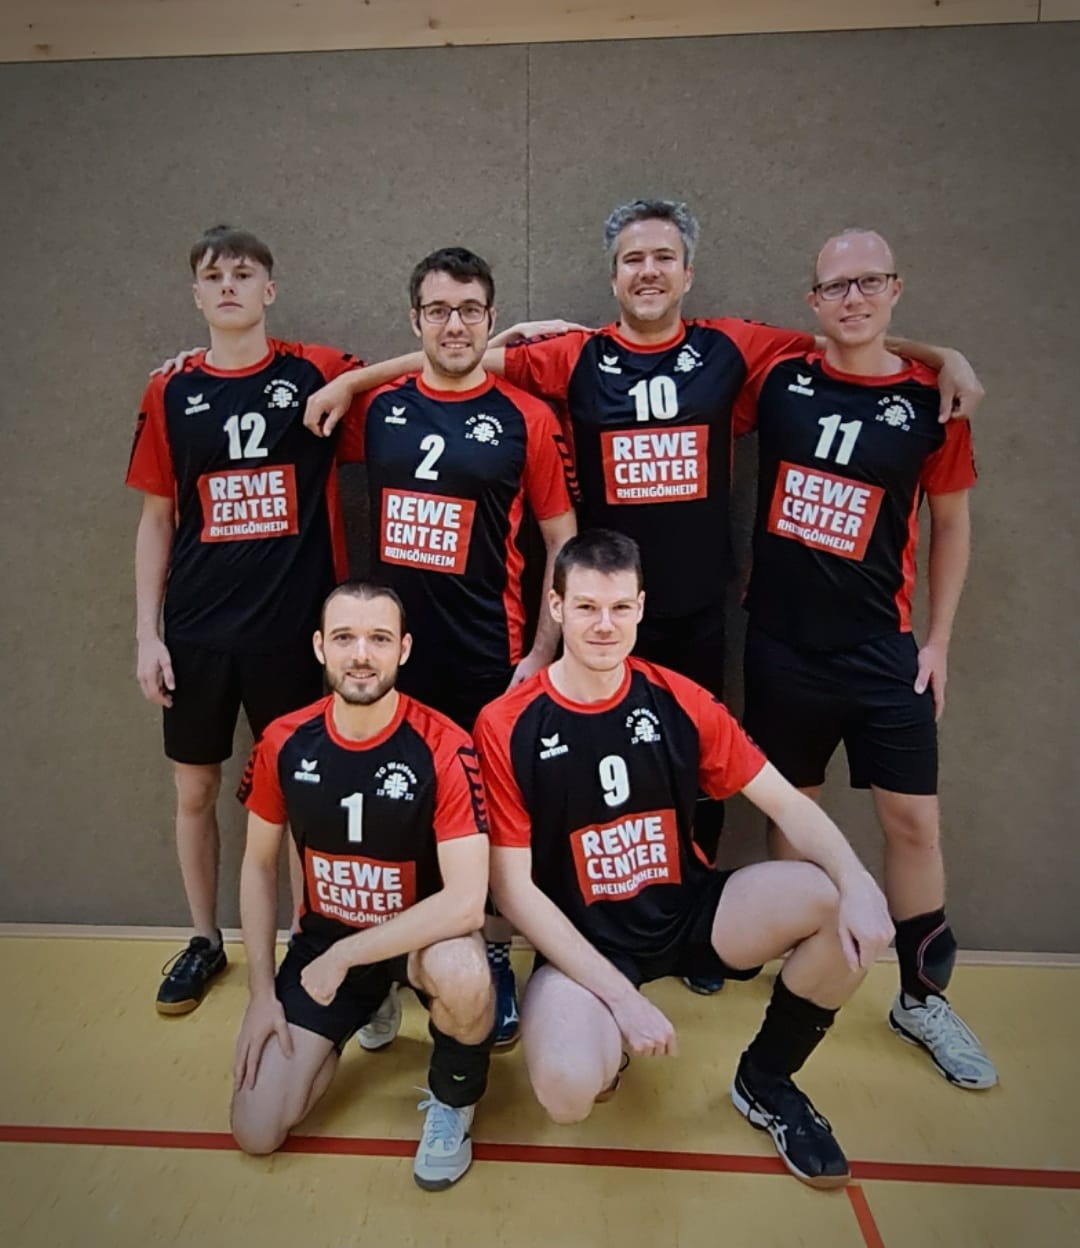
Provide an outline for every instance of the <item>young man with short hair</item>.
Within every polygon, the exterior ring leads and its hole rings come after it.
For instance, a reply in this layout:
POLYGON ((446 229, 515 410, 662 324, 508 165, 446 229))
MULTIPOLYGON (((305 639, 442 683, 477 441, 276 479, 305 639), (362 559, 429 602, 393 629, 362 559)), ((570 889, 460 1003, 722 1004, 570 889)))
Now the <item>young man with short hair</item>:
POLYGON ((266 314, 276 295, 271 251, 251 232, 221 225, 206 232, 190 250, 194 298, 209 327, 210 348, 188 356, 177 371, 153 376, 143 396, 126 482, 144 494, 136 541, 137 677, 145 697, 163 708, 165 754, 173 762, 177 794, 176 845, 195 935, 169 968, 157 994, 158 1012, 174 1015, 196 1009, 208 985, 227 965, 217 921, 219 838, 216 810, 223 761, 230 756, 239 707, 243 705, 255 737, 276 716, 309 702, 321 692, 321 673, 311 654, 310 639, 324 594, 346 573, 343 524, 338 501, 336 461, 350 457, 347 428, 327 442, 311 437, 300 419, 309 395, 360 361, 333 348, 284 342, 267 337, 266 314))
MULTIPOLYGON (((848 230, 828 240, 817 257, 814 284, 808 298, 825 336, 825 350, 780 352, 752 377, 737 408, 738 430, 758 429, 760 468, 751 573, 745 603, 750 616, 745 665, 746 728, 784 775, 810 797, 818 798, 829 759, 843 740, 854 787, 870 788, 884 835, 884 885, 895 927, 901 985, 888 1019, 894 1032, 927 1050, 940 1072, 959 1088, 985 1089, 998 1081, 994 1065, 945 997, 958 947, 945 913, 945 870, 940 846, 937 721, 944 709, 948 650, 968 563, 970 541, 969 492, 976 478, 968 421, 938 422, 938 379, 928 369, 889 350, 885 335, 903 286, 891 248, 875 231, 848 230), (930 515, 928 631, 921 647, 913 640, 912 611, 919 510, 925 495, 930 515)), ((774 827, 770 847, 778 857, 797 853, 774 827)))
POLYGON ((773 769, 713 694, 681 675, 631 656, 644 606, 640 557, 633 539, 612 531, 591 530, 568 542, 558 556, 549 607, 564 636, 561 658, 481 711, 475 732, 489 803, 492 845, 491 881, 496 903, 541 955, 521 1002, 525 1060, 536 1095, 556 1122, 579 1122, 617 1086, 624 1048, 640 1055, 675 1054, 678 1042, 670 1021, 640 992, 640 984, 669 974, 750 979, 768 959, 785 956, 762 1027, 740 1059, 732 1088, 733 1103, 753 1125, 768 1130, 791 1173, 815 1187, 834 1187, 849 1181, 848 1164, 827 1123, 792 1080, 892 934, 884 898, 836 826, 773 769), (722 873, 710 868, 694 839, 693 819, 699 789, 719 799, 741 791, 780 825, 809 862, 771 862, 722 873))
POLYGON ((434 1041, 424 1128, 413 1168, 419 1186, 440 1191, 460 1179, 472 1161, 470 1122, 486 1086, 494 1014, 492 981, 480 935, 487 884, 487 840, 481 781, 471 739, 450 720, 396 690, 397 676, 412 650, 402 603, 390 588, 348 581, 330 593, 313 643, 332 694, 271 723, 257 746, 242 787, 250 817, 241 880, 241 908, 251 996, 236 1047, 231 1127, 242 1148, 253 1153, 274 1152, 330 1085, 345 1040, 368 1022, 395 982, 411 984, 430 1012, 429 1030, 434 1041), (304 888, 299 929, 274 977, 277 861, 287 823, 303 863, 304 888))

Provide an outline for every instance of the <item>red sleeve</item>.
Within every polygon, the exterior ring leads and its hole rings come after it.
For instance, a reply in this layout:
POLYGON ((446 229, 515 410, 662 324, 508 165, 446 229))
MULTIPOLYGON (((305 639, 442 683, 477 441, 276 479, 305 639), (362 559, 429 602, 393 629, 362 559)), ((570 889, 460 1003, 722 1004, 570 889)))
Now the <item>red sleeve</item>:
POLYGON ((157 374, 149 383, 144 393, 136 426, 126 479, 126 485, 144 492, 170 498, 175 497, 175 478, 165 419, 164 398, 165 378, 157 374))
POLYGON ((804 354, 815 347, 814 336, 806 332, 779 328, 763 323, 731 318, 703 321, 703 323, 726 334, 740 351, 747 368, 747 375, 733 410, 733 430, 736 437, 748 432, 756 426, 757 399, 764 379, 771 367, 782 358, 804 354))
MULTIPOLYGON (((364 432, 363 415, 366 411, 366 394, 356 398, 340 424, 340 433, 335 456, 339 463, 350 463, 363 462, 364 432)), ((308 344, 294 344, 295 351, 313 363, 320 371, 326 384, 342 374, 365 366, 365 361, 352 354, 333 347, 308 344)))
POLYGON ((467 836, 488 833, 488 821, 484 790, 476 750, 470 737, 448 721, 433 746, 433 751, 437 777, 436 802, 433 824, 436 840, 442 842, 467 836))
POLYGON ((278 755, 289 734, 289 730, 272 723, 254 747, 238 791, 238 795, 246 808, 271 824, 284 824, 288 822, 288 813, 278 774, 278 755))
POLYGON ((699 785, 710 797, 724 799, 740 791, 760 772, 767 760, 719 699, 691 680, 667 669, 653 668, 649 674, 651 679, 661 678, 697 727, 699 735, 699 785))
POLYGON ((567 333, 529 340, 504 349, 504 373, 507 380, 523 389, 556 402, 565 401, 571 376, 590 333, 585 331, 568 331, 567 333))
POLYGON ((302 343, 290 344, 295 352, 314 364, 322 374, 325 382, 331 381, 345 372, 364 367, 364 361, 353 354, 334 347, 302 343))
POLYGON ((977 477, 969 421, 965 419, 950 419, 945 425, 945 439, 942 445, 925 460, 920 477, 920 485, 928 494, 942 494, 969 489, 975 484, 977 477))
POLYGON ((476 723, 474 732, 488 804, 491 843, 498 846, 528 848, 531 842, 531 821, 514 774, 509 755, 509 746, 514 717, 505 715, 498 701, 482 709, 476 723))
POLYGON ((502 383, 497 383, 499 388, 520 410, 525 421, 527 437, 526 458, 523 482, 526 499, 538 521, 566 514, 572 507, 567 477, 570 467, 570 457, 565 440, 553 413, 545 402, 502 383))

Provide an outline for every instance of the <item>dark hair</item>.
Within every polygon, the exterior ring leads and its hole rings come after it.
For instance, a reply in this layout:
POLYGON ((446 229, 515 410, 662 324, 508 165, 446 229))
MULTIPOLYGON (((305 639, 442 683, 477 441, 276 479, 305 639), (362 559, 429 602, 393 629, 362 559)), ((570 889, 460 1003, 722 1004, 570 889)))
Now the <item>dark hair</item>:
POLYGON ((407 632, 407 626, 405 609, 401 599, 395 590, 387 586, 358 579, 349 579, 336 586, 328 595, 322 605, 320 616, 320 631, 324 631, 327 608, 332 601, 341 596, 347 596, 366 601, 371 601, 381 598, 389 599, 396 605, 400 619, 401 636, 407 632))
POLYGON ((192 273, 197 275, 198 269, 205 257, 210 264, 216 263, 221 257, 237 260, 251 260, 263 266, 272 275, 274 261, 269 247, 254 234, 241 228, 224 225, 217 225, 205 231, 201 238, 192 247, 190 253, 190 264, 192 273))
POLYGON ((639 592, 643 588, 643 576, 639 546, 633 539, 621 533, 606 529, 590 529, 571 538, 560 549, 555 559, 553 571, 553 589, 561 598, 565 595, 567 575, 570 569, 576 567, 600 572, 608 575, 620 572, 634 572, 639 592))
POLYGON ((671 200, 655 199, 638 199, 616 207, 609 215, 604 224, 604 245, 609 257, 613 275, 616 268, 617 248, 619 235, 628 225, 647 220, 660 220, 672 222, 678 230, 684 246, 684 267, 689 267, 693 262, 699 236, 699 225, 686 203, 671 200))
POLYGON ((409 292, 410 306, 418 311, 420 304, 420 289, 424 279, 429 273, 436 272, 446 273, 462 283, 477 280, 484 286, 488 307, 494 304, 495 288, 491 268, 483 258, 462 247, 444 247, 433 252, 418 263, 413 270, 409 282, 409 292))

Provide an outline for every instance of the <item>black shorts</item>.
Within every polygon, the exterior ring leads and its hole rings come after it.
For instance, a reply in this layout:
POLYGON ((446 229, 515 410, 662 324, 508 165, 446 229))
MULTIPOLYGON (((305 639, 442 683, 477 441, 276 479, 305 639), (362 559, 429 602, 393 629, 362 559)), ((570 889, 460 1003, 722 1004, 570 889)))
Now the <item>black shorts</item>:
POLYGON ((229 654, 166 638, 176 681, 172 707, 163 709, 164 754, 175 762, 197 765, 217 764, 230 757, 239 710, 242 704, 256 740, 273 719, 317 700, 323 693, 322 672, 308 639, 274 652, 229 654))
MULTIPOLYGON (((751 980, 759 974, 763 967, 733 968, 720 958, 712 944, 712 929, 723 891, 734 870, 710 872, 688 909, 679 930, 663 952, 656 955, 646 955, 595 945, 597 949, 636 986, 668 976, 708 979, 751 980)), ((534 970, 548 960, 538 953, 534 962, 534 970)))
POLYGON ((718 697, 722 697, 724 684, 726 631, 725 626, 725 601, 721 599, 692 615, 672 618, 650 616, 647 602, 644 617, 639 626, 635 656, 671 669, 693 680, 718 697))
POLYGON ((851 786, 915 795, 932 795, 937 793, 938 751, 934 701, 931 690, 916 695, 917 647, 911 633, 891 634, 836 653, 798 649, 751 626, 747 633, 744 670, 745 692, 744 727, 770 760, 793 785, 804 788, 822 785, 829 760, 842 740, 847 751, 851 786))
POLYGON ((384 1000, 393 982, 407 984, 407 954, 382 962, 350 968, 330 1006, 320 1005, 311 998, 301 983, 301 970, 328 948, 299 933, 293 936, 275 979, 275 990, 288 1022, 330 1040, 339 1051, 356 1031, 367 1023, 384 1000))

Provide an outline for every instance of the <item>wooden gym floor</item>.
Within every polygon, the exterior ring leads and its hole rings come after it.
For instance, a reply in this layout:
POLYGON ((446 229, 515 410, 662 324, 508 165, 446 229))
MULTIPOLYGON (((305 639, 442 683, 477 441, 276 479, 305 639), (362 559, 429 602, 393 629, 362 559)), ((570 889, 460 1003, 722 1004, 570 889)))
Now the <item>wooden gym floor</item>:
MULTIPOLYGON (((1080 1091, 1080 967, 959 966, 950 995, 996 1059, 1002 1084, 989 1092, 962 1092, 945 1083, 921 1052, 895 1039, 884 1022, 895 987, 895 965, 880 963, 799 1080, 829 1118, 853 1165, 854 1184, 837 1193, 814 1192, 787 1176, 766 1134, 753 1130, 731 1107, 727 1090, 738 1053, 756 1029, 770 989, 771 974, 705 999, 668 980, 647 989, 679 1028, 681 1057, 633 1061, 617 1096, 577 1127, 557 1127, 545 1118, 529 1092, 519 1050, 496 1056, 488 1093, 475 1118, 475 1165, 457 1187, 443 1194, 424 1194, 411 1181, 411 1160, 421 1120, 416 1108, 427 1065, 426 1018, 409 993, 402 1033, 390 1050, 367 1055, 351 1042, 331 1090, 280 1155, 251 1159, 234 1150, 227 1124, 232 1044, 247 999, 242 946, 230 945, 231 968, 192 1015, 164 1020, 152 1008, 159 967, 179 945, 173 940, 3 936, 0 942, 0 992, 8 1004, 0 1082, 0 1244, 5 1248, 240 1248, 333 1248, 346 1245, 440 1248, 640 1248, 1052 1248, 1080 1244, 1080 1091)), ((529 955, 514 954, 520 976, 529 955)))

